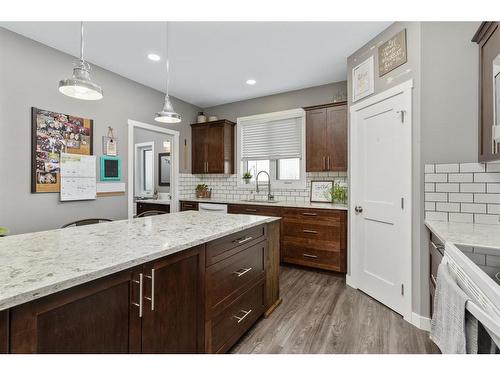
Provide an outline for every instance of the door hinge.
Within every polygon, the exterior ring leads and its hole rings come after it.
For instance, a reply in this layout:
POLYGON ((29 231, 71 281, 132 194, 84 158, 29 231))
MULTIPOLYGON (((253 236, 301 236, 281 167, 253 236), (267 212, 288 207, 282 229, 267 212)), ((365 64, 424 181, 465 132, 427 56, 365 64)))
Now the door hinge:
POLYGON ((401 209, 404 210, 404 197, 402 197, 401 200, 401 209))
POLYGON ((401 295, 404 296, 404 284, 401 284, 401 295))
POLYGON ((406 110, 401 110, 396 112, 399 114, 400 114, 401 122, 402 123, 406 122, 405 121, 405 116, 406 110))

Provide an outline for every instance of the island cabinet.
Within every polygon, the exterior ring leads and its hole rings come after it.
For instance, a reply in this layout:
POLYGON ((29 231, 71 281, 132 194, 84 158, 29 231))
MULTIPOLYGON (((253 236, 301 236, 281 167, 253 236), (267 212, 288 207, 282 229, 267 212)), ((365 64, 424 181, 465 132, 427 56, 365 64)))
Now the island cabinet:
POLYGON ((3 310, 5 311, 0 311, 0 354, 5 354, 9 352, 9 311, 7 310, 3 310))
POLYGON ((235 123, 227 120, 218 120, 209 122, 193 124, 191 125, 192 145, 192 174, 199 174, 216 173, 221 174, 234 174, 234 129, 235 123))
POLYGON ((200 246, 151 263, 128 270, 26 303, 10 310, 10 353, 195 353, 203 351, 203 316, 204 248, 200 246))
POLYGON ((305 107, 306 115, 306 171, 311 172, 334 171, 347 171, 347 106, 345 102, 341 102, 309 107, 305 107))

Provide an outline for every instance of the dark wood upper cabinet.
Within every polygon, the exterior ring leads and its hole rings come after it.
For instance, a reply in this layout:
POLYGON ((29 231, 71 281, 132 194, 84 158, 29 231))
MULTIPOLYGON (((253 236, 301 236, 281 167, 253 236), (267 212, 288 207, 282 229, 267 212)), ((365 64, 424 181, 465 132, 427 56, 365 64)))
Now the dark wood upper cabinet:
POLYGON ((311 172, 334 171, 347 171, 347 106, 345 102, 317 106, 305 107, 306 113, 306 171, 311 172))
POLYGON ((495 121, 495 101, 499 101, 500 93, 500 75, 498 71, 494 72, 493 65, 500 65, 500 22, 483 22, 477 31, 472 40, 479 45, 479 91, 478 148, 479 154, 478 158, 480 162, 484 162, 500 160, 500 142, 495 142, 493 136, 493 125, 500 125, 500 115, 497 102, 497 117, 495 121), (498 90, 495 97, 495 85, 498 90))
POLYGON ((235 123, 227 120, 218 120, 209 122, 191 125, 192 129, 192 174, 198 174, 215 173, 230 174, 234 174, 234 129, 235 123))

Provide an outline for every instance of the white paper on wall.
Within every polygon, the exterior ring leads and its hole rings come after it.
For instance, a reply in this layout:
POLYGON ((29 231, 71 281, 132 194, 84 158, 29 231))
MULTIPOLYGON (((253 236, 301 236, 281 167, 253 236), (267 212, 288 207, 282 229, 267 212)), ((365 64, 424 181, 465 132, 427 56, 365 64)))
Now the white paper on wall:
POLYGON ((96 156, 62 153, 61 154, 61 184, 60 201, 71 201, 96 199, 96 156))

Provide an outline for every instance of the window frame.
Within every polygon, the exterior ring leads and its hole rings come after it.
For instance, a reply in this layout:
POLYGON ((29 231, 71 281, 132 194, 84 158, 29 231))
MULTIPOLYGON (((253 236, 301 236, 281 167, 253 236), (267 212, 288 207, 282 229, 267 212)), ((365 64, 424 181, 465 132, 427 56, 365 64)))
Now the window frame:
POLYGON ((301 147, 300 168, 300 178, 297 180, 277 180, 277 172, 278 164, 277 159, 270 160, 270 168, 271 186, 273 190, 298 189, 306 189, 306 170, 305 155, 306 151, 305 128, 305 120, 306 112, 301 108, 296 109, 275 112, 237 118, 236 133, 236 174, 238 178, 237 184, 238 188, 255 190, 256 186, 255 182, 251 182, 247 184, 243 181, 242 176, 243 172, 247 170, 245 166, 247 162, 242 160, 242 149, 241 145, 242 141, 242 122, 252 120, 259 120, 272 121, 290 118, 300 118, 301 147))

